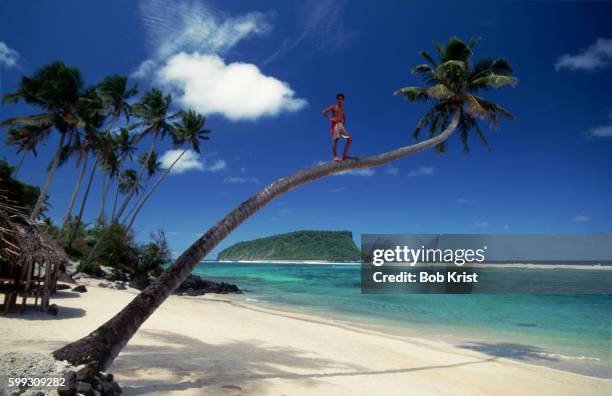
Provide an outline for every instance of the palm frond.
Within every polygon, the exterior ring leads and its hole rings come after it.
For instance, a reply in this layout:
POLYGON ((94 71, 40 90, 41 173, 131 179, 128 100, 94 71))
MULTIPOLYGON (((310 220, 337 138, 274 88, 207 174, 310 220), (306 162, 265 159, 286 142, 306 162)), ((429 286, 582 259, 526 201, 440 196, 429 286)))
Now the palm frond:
POLYGON ((433 67, 437 67, 437 63, 434 59, 427 51, 419 51, 419 54, 428 61, 430 62, 433 67))
POLYGON ((425 91, 428 96, 439 100, 448 99, 454 96, 456 94, 449 87, 444 84, 440 83, 429 88, 425 91))
POLYGON ((27 125, 39 127, 50 127, 53 123, 53 116, 50 114, 36 114, 38 115, 27 116, 23 116, 11 118, 2 121, 1 126, 14 126, 18 124, 22 124, 27 125))
POLYGON ((491 74, 484 75, 468 82, 467 89, 475 91, 476 90, 491 88, 500 88, 506 85, 510 85, 514 88, 518 82, 517 78, 512 76, 500 75, 493 73, 489 73, 491 74))
POLYGON ((402 95, 407 100, 413 102, 423 102, 431 99, 427 88, 419 87, 405 87, 401 88, 395 92, 395 95, 402 95))

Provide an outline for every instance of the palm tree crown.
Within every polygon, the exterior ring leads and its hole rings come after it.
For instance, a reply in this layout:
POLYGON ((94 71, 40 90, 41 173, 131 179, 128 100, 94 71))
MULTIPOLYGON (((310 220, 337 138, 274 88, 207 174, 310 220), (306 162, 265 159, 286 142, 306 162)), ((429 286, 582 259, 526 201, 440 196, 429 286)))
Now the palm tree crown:
MULTIPOLYGON (((489 147, 487 139, 477 123, 477 119, 487 120, 493 128, 498 128, 498 115, 513 119, 512 114, 504 108, 475 94, 480 91, 493 88, 499 88, 509 84, 514 87, 518 80, 512 75, 512 69, 505 59, 486 58, 476 62, 472 62, 473 49, 480 39, 472 38, 467 44, 456 37, 451 37, 445 45, 434 43, 438 56, 438 62, 427 51, 421 51, 420 55, 427 60, 430 64, 419 64, 412 69, 412 73, 419 74, 429 87, 407 87, 399 89, 396 94, 401 95, 411 102, 423 101, 432 102, 434 106, 427 111, 417 124, 413 136, 416 140, 424 128, 429 126, 429 137, 436 136, 448 126, 455 111, 459 112, 458 128, 465 151, 469 151, 468 140, 469 133, 474 132, 485 146, 489 147)), ((436 152, 443 153, 446 149, 446 140, 436 146, 436 152)))
POLYGON ((147 134, 159 135, 163 138, 167 134, 173 132, 172 120, 177 117, 177 114, 168 114, 172 99, 171 94, 163 94, 159 89, 153 88, 145 93, 139 102, 132 106, 134 114, 142 120, 141 124, 145 129, 138 135, 137 140, 139 140, 147 134))
POLYGON ((108 108, 109 114, 115 122, 117 120, 123 115, 128 122, 132 111, 132 107, 128 101, 130 98, 138 93, 138 88, 135 86, 128 88, 128 77, 117 75, 112 75, 107 77, 98 85, 98 89, 108 108))
POLYGON ((173 143, 178 146, 185 144, 190 144, 197 153, 200 153, 200 140, 208 140, 209 138, 208 134, 212 133, 210 129, 203 129, 207 118, 193 110, 179 112, 181 119, 179 123, 174 123, 173 128, 173 143))

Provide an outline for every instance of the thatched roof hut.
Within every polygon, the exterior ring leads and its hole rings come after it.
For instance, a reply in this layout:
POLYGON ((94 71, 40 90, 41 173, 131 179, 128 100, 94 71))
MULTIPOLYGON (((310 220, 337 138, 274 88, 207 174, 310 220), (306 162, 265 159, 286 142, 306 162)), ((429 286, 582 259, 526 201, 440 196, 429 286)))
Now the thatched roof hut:
POLYGON ((55 291, 58 267, 68 265, 68 257, 60 246, 45 232, 34 223, 19 213, 11 212, 10 207, 0 206, 0 293, 5 294, 4 303, 5 313, 19 296, 23 297, 23 308, 28 297, 35 297, 35 306, 41 297, 41 309, 45 310, 48 306, 50 293, 55 291))

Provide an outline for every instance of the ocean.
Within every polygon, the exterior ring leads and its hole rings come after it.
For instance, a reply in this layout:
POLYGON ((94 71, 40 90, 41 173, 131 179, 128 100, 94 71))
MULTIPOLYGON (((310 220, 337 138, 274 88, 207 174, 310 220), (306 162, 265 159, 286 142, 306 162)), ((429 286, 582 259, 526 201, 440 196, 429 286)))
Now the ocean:
MULTIPOLYGON (((612 378, 612 295, 554 295, 532 294, 479 295, 409 294, 360 294, 360 265, 256 264, 249 263, 201 262, 193 273, 212 280, 233 283, 248 292, 237 297, 248 304, 270 305, 288 311, 317 315, 334 321, 368 328, 401 336, 414 336, 450 343, 461 348, 476 350, 493 357, 502 357, 598 377, 612 378)), ((533 280, 536 276, 551 276, 551 271, 566 271, 555 275, 578 279, 593 276, 595 270, 511 268, 514 277, 523 275, 533 280)))

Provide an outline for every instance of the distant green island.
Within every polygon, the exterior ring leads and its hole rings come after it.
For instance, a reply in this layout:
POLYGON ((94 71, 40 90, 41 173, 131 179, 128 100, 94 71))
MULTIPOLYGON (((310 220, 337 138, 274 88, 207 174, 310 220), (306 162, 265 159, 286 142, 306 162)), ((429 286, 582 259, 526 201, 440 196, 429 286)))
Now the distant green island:
POLYGON ((360 252, 352 238, 352 232, 348 231, 297 231, 289 233, 280 234, 258 239, 236 243, 220 252, 217 259, 221 261, 263 261, 270 260, 293 261, 360 262, 360 252))

